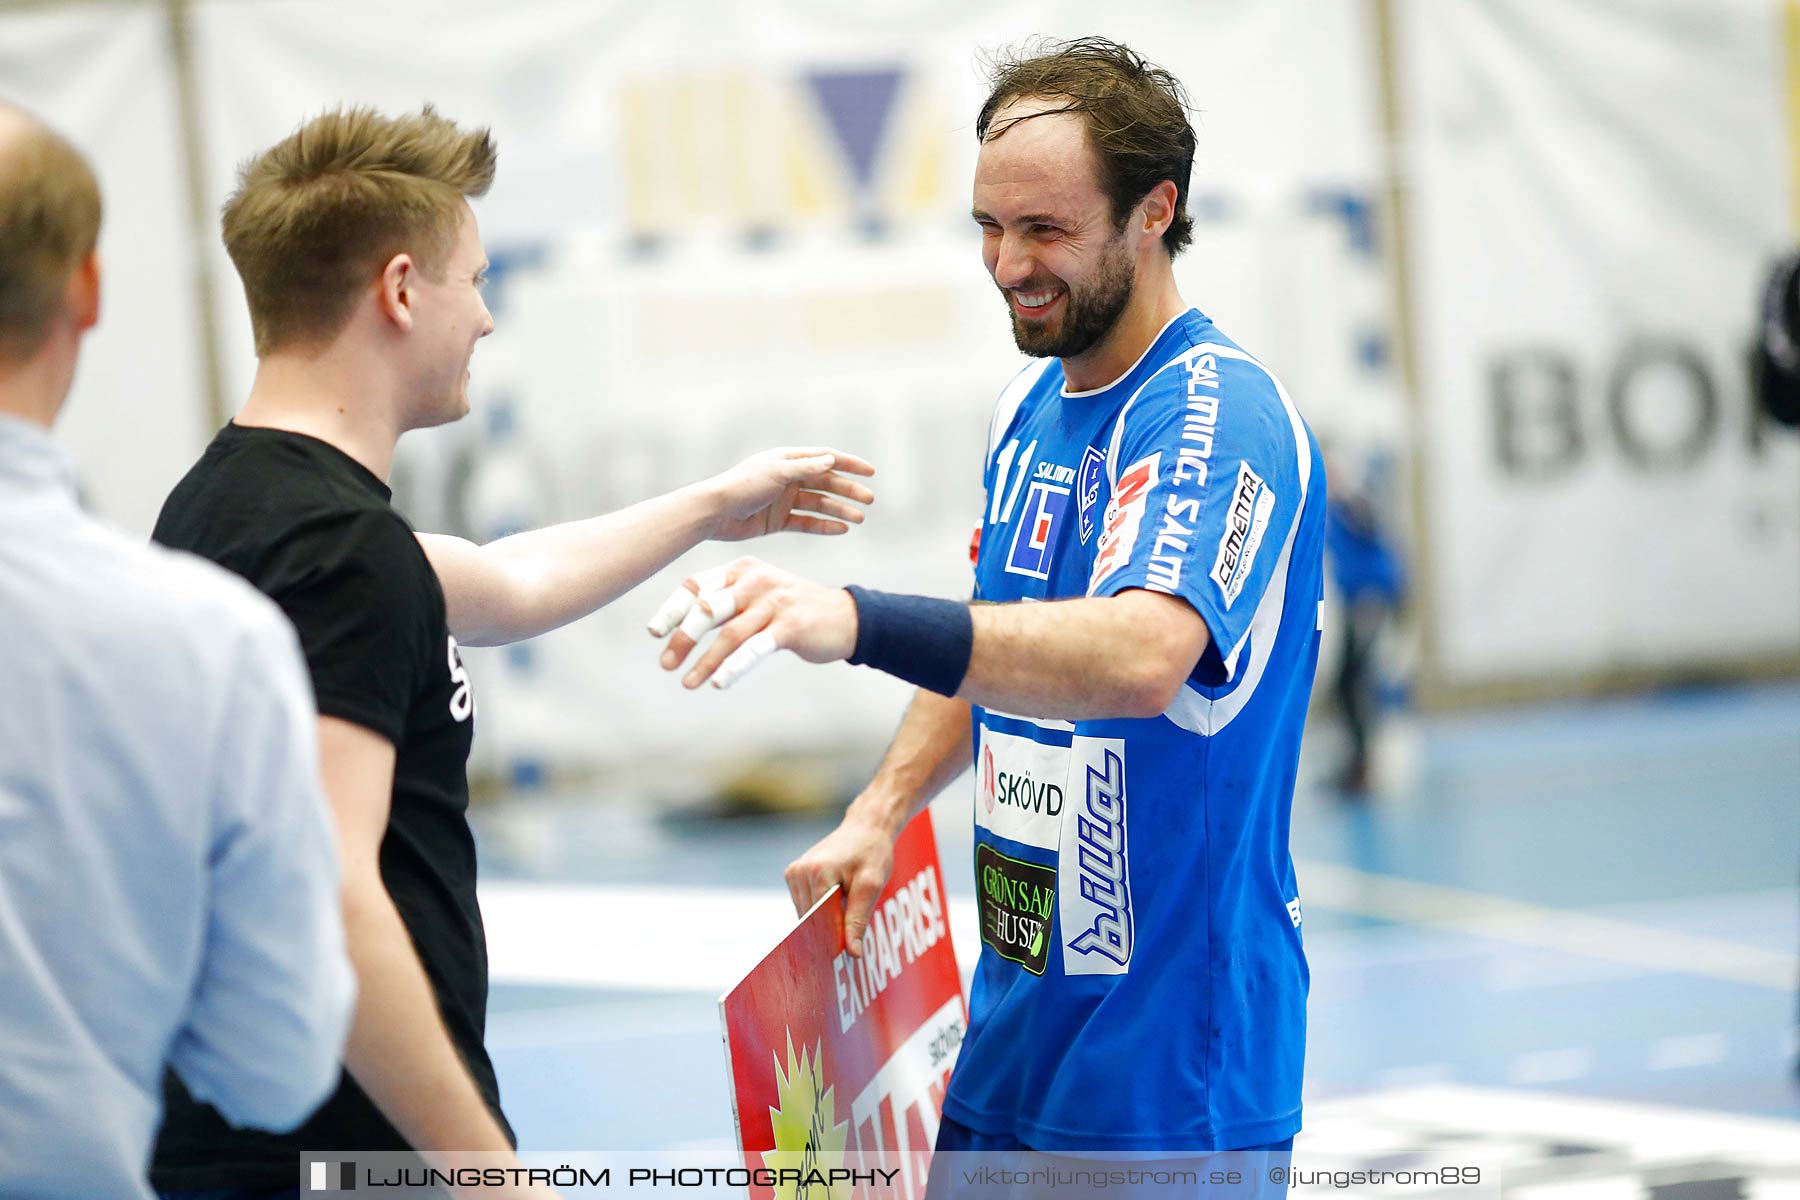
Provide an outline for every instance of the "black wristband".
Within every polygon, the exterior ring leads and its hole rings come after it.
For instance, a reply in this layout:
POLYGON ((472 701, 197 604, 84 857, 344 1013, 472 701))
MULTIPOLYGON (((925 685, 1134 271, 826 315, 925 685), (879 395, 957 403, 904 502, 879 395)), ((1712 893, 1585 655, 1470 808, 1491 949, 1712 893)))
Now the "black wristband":
POLYGON ((887 593, 851 586, 847 588, 859 613, 856 645, 848 661, 854 665, 867 665, 920 687, 947 696, 955 696, 966 674, 972 654, 973 624, 969 605, 945 599, 887 593))

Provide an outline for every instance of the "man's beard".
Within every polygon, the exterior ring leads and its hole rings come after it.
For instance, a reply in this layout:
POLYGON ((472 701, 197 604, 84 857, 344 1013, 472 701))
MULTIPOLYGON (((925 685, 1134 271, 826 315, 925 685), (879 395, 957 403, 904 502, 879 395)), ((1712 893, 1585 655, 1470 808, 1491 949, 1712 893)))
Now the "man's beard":
POLYGON ((1122 238, 1116 238, 1108 245, 1091 280, 1079 289, 1067 285, 1064 311, 1059 323, 1027 323, 1019 317, 1009 292, 1004 289, 1017 348, 1028 356, 1070 358, 1083 354, 1109 334, 1130 301, 1135 284, 1135 264, 1122 238))

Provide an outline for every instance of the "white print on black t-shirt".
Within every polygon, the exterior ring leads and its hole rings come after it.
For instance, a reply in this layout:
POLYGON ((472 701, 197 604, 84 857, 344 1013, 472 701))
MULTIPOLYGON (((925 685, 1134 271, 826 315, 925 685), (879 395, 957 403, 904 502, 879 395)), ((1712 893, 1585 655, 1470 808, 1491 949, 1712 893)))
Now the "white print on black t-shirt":
POLYGON ((455 721, 464 722, 470 719, 474 710, 474 703, 468 675, 460 660, 456 641, 453 635, 448 637, 448 664, 452 681, 456 686, 449 705, 450 712, 455 721))

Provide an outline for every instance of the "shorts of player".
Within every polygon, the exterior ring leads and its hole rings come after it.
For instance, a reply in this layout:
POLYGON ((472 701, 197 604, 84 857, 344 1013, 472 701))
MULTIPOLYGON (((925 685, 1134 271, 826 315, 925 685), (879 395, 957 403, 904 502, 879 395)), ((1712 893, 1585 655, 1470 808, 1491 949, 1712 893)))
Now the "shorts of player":
POLYGON ((939 1128, 926 1195, 931 1200, 1102 1200, 1185 1200, 1195 1196, 1210 1200, 1281 1200, 1288 1195, 1287 1174, 1294 1140, 1232 1151, 1171 1157, 1147 1152, 1084 1154, 1031 1148, 1011 1136, 982 1134, 946 1116, 939 1128))

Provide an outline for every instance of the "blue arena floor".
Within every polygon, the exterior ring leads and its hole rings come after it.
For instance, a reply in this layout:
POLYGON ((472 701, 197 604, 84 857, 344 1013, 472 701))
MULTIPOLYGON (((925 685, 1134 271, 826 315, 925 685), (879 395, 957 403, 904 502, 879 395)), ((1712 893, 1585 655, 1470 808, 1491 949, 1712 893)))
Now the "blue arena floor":
MULTIPOLYGON (((1792 1121, 1800 1115, 1794 1072, 1800 885, 1800 686, 1780 685, 1672 693, 1636 699, 1450 715, 1414 723, 1411 781, 1360 805, 1313 786, 1296 798, 1294 836, 1313 972, 1308 1059, 1308 1107, 1406 1088, 1448 1084, 1552 1097, 1597 1097, 1792 1121)), ((688 962, 712 946, 765 945, 783 932, 781 868, 833 822, 787 819, 668 823, 619 803, 518 797, 478 813, 491 941, 520 926, 540 892, 553 913, 589 908, 610 949, 562 930, 550 969, 512 972, 498 943, 489 1038, 508 1110, 526 1149, 724 1148, 733 1138, 715 999, 737 966, 688 962)), ((955 788, 935 810, 951 897, 970 895, 967 802, 955 788)))

